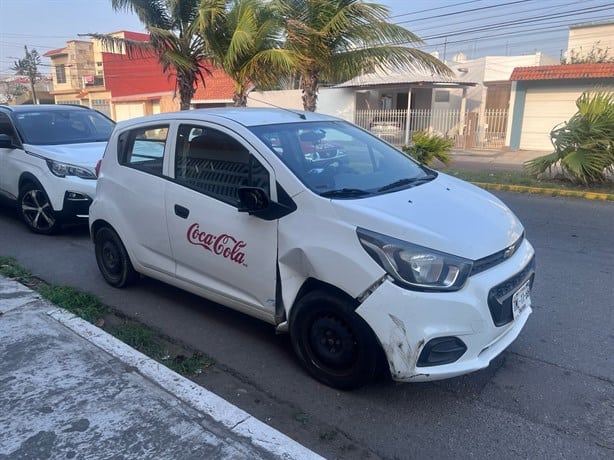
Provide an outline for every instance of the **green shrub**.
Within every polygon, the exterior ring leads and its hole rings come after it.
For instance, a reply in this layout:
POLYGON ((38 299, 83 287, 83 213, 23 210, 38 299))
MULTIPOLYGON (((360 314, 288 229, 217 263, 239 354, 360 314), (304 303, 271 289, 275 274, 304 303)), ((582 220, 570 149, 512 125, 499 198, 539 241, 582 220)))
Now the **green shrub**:
POLYGON ((429 165, 436 159, 447 165, 451 160, 450 152, 454 144, 454 140, 445 138, 437 135, 430 134, 424 131, 413 133, 412 140, 412 144, 407 146, 401 147, 403 151, 421 163, 429 165))
POLYGON ((614 93, 602 91, 584 93, 577 99, 576 104, 578 111, 561 127, 557 126, 551 132, 552 143, 555 149, 553 153, 536 158, 525 163, 526 170, 531 174, 538 176, 547 170, 551 172, 553 166, 560 166, 561 170, 565 177, 576 183, 591 184, 606 182, 608 173, 614 173, 614 93))

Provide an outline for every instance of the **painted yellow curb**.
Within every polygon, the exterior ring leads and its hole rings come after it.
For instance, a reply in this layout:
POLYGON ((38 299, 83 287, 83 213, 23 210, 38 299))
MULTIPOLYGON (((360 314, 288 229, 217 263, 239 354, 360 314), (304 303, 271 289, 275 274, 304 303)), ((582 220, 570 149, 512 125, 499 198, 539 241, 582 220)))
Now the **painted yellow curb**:
POLYGON ((498 184, 478 182, 472 182, 473 184, 485 189, 505 191, 510 191, 532 193, 553 196, 578 197, 591 200, 614 201, 614 194, 601 193, 595 192, 587 192, 571 190, 559 189, 544 188, 518 185, 498 184))

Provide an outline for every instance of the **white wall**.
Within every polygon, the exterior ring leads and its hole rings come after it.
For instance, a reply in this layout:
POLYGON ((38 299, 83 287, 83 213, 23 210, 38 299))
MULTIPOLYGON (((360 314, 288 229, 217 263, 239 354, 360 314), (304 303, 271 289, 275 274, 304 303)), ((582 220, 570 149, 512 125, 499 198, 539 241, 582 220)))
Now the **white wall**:
MULTIPOLYGON (((484 101, 485 94, 483 82, 505 81, 509 79, 514 68, 519 67, 559 64, 559 60, 539 52, 531 55, 507 56, 488 56, 472 60, 467 60, 463 62, 447 62, 447 65, 456 73, 457 77, 460 81, 472 82, 478 82, 477 86, 467 88, 467 111, 474 111, 479 110, 480 106, 484 101)), ((450 109, 460 109, 462 90, 453 90, 451 94, 450 103, 450 109)))
MULTIPOLYGON (((355 111, 355 89, 347 88, 320 88, 318 93, 317 108, 316 112, 340 117, 353 123, 355 111)), ((303 110, 303 105, 301 97, 301 90, 281 90, 273 91, 253 92, 248 96, 247 107, 267 107, 276 106, 296 110, 303 110)))
POLYGON ((614 57, 614 22, 610 22, 609 24, 589 25, 582 27, 573 27, 569 29, 568 42, 567 58, 570 59, 570 51, 573 50, 575 54, 579 54, 584 57, 594 49, 599 48, 603 50, 608 50, 608 58, 614 57))
POLYGON ((247 107, 272 107, 276 106, 296 110, 303 110, 303 105, 300 90, 280 90, 276 91, 253 91, 249 93, 247 101, 247 107))

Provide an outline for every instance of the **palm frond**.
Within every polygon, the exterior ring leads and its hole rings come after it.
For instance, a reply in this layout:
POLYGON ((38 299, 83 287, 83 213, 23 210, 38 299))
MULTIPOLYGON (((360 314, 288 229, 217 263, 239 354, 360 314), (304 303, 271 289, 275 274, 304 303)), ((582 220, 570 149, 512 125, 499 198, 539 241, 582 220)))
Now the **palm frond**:
POLYGON ((614 171, 614 93, 607 91, 589 91, 581 95, 576 102, 578 110, 564 125, 555 127, 551 132, 551 137, 555 150, 552 154, 547 155, 537 158, 526 164, 527 170, 534 174, 542 173, 559 163, 561 168, 572 180, 586 184, 605 181, 606 173, 614 171))
POLYGON ((321 68, 321 77, 327 81, 336 82, 346 81, 359 75, 367 69, 371 72, 382 71, 390 71, 425 72, 449 75, 452 71, 435 57, 418 49, 398 46, 379 46, 381 47, 364 48, 336 54, 331 58, 329 66, 321 68))
POLYGON ((154 49, 150 42, 138 41, 126 39, 108 34, 92 33, 88 33, 86 34, 79 34, 79 36, 87 36, 100 42, 104 50, 116 53, 125 53, 131 57, 145 57, 154 55, 154 49))
POLYGON ((135 13, 146 27, 150 26, 171 29, 173 26, 174 22, 168 11, 166 0, 111 0, 112 8, 117 11, 130 11, 135 13))

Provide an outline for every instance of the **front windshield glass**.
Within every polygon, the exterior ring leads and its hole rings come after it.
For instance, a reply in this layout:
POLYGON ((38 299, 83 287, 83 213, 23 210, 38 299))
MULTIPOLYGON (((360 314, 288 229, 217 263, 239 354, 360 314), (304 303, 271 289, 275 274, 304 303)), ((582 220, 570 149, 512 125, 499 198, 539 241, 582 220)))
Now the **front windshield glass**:
POLYGON ((390 145, 346 122, 328 121, 256 126, 251 129, 285 164, 308 188, 322 196, 334 198, 356 198, 394 191, 423 183, 435 177, 435 173, 421 166, 390 145))
POLYGON ((114 127, 114 122, 94 110, 57 110, 37 110, 16 113, 16 125, 26 144, 39 145, 64 144, 95 142, 107 142, 114 127))

